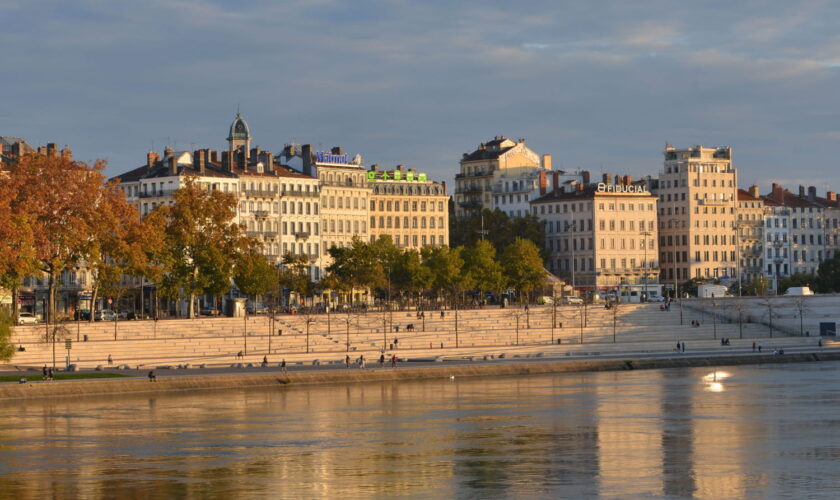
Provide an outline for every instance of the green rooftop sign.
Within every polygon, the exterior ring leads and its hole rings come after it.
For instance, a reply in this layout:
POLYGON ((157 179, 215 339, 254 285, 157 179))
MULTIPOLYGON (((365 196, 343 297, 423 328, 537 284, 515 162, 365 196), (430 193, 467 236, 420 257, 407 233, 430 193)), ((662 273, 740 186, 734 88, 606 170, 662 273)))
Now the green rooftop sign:
POLYGON ((412 171, 404 173, 398 170, 395 170, 389 174, 387 171, 377 172, 379 171, 367 171, 367 180, 371 182, 390 181, 399 181, 422 182, 427 182, 427 175, 424 173, 418 173, 416 174, 412 171))

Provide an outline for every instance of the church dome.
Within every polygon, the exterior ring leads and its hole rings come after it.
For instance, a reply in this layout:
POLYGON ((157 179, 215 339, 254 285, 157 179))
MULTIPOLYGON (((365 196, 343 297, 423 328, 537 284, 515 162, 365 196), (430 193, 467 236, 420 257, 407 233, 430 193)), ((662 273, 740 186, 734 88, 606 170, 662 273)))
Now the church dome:
POLYGON ((236 116, 230 127, 229 135, 228 140, 243 139, 250 139, 250 133, 249 128, 245 120, 241 116, 239 112, 237 112, 236 116))

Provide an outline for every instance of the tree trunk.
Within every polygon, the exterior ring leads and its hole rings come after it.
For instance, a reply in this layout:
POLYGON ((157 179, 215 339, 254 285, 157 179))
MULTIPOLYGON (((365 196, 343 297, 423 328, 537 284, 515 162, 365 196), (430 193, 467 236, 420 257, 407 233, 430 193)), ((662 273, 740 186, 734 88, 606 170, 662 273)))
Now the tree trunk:
POLYGON ((98 294, 99 289, 99 285, 94 285, 91 296, 91 300, 90 315, 89 322, 93 323, 95 312, 95 306, 98 294))
POLYGON ((189 302, 187 310, 187 314, 189 319, 194 319, 194 302, 195 296, 192 292, 188 295, 189 299, 189 302))

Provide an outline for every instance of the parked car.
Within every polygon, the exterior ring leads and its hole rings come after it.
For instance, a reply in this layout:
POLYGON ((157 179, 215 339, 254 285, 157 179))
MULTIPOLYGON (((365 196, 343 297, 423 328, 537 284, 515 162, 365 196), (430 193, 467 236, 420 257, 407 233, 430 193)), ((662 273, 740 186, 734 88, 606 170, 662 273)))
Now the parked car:
POLYGON ((91 313, 90 310, 84 310, 78 310, 74 315, 74 320, 87 321, 89 321, 91 313))
POLYGON ((96 312, 94 315, 94 321, 115 321, 116 315, 114 311, 110 310, 101 310, 96 312))
POLYGON ((20 312, 18 315, 18 325, 31 324, 36 324, 38 321, 37 317, 33 313, 25 312, 20 312))
POLYGON ((571 305, 582 305, 583 303, 583 299, 579 297, 565 297, 564 300, 566 304, 571 305))
POLYGON ((218 316, 220 313, 218 309, 217 309, 213 306, 208 306, 200 309, 200 315, 205 316, 218 316))
POLYGON ((260 303, 249 303, 247 306, 247 310, 249 314, 265 314, 268 312, 268 308, 264 304, 260 303))

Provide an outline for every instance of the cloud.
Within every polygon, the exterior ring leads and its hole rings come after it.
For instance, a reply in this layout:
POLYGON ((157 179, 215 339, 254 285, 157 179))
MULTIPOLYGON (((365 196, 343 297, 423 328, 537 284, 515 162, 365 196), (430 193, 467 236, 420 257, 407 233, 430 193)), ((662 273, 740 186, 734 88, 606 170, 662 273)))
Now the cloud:
POLYGON ((362 0, 358 2, 242 0, 133 2, 96 0, 31 2, 0 0, 0 15, 9 20, 0 34, 0 65, 14 76, 3 80, 2 135, 23 135, 36 144, 51 141, 69 144, 82 159, 108 156, 112 174, 140 164, 152 141, 160 148, 166 141, 222 148, 232 114, 239 103, 261 147, 277 151, 290 140, 327 146, 339 144, 375 163, 416 165, 443 181, 455 175, 459 156, 495 134, 523 137, 540 153, 553 153, 557 165, 626 170, 634 177, 659 172, 662 144, 732 144, 742 178, 786 176, 790 169, 806 163, 814 178, 840 186, 840 174, 834 162, 840 36, 837 32, 838 7, 826 1, 800 3, 747 1, 728 5, 724 14, 712 4, 650 0, 598 4, 533 0, 511 9, 507 2, 362 0))

